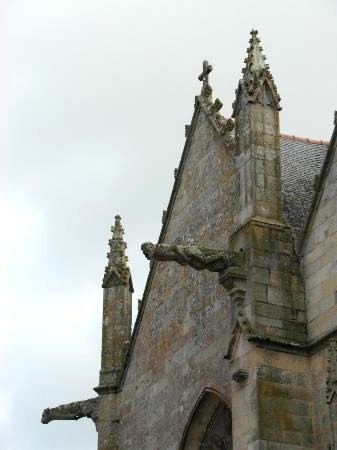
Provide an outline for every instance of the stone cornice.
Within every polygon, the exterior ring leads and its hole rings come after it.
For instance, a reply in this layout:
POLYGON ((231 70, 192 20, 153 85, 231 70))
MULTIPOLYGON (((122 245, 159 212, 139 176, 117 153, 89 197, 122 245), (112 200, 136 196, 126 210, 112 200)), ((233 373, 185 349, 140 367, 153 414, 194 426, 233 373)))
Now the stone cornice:
POLYGON ((254 343, 256 346, 286 353, 308 356, 314 355, 319 352, 328 347, 331 338, 337 337, 337 328, 330 332, 325 335, 306 344, 302 344, 287 342, 280 339, 268 338, 261 336, 252 335, 248 339, 248 341, 254 343))

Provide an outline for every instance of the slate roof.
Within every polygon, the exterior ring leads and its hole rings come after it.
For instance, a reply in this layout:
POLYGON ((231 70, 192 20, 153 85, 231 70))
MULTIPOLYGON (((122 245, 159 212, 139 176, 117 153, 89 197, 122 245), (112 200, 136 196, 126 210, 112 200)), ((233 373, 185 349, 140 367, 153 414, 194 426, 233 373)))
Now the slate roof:
POLYGON ((281 135, 281 172, 282 192, 284 216, 289 225, 293 228, 298 245, 302 240, 304 230, 311 210, 315 192, 315 183, 320 175, 327 151, 329 142, 312 140, 288 135, 281 135))

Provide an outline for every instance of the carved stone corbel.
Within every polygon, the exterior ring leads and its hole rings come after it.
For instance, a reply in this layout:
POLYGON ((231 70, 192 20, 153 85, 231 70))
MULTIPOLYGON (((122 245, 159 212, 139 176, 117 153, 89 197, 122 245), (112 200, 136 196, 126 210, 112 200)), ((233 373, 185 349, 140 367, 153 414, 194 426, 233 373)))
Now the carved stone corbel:
POLYGON ((237 267, 231 266, 219 274, 219 279, 220 283, 225 289, 229 295, 232 302, 236 304, 243 302, 245 298, 246 292, 246 283, 247 279, 246 275, 242 271, 242 270, 237 267))
POLYGON ((241 268, 231 266, 219 274, 219 278, 220 284, 224 287, 228 294, 232 303, 234 304, 236 309, 235 322, 231 338, 228 344, 225 356, 225 359, 232 360, 235 346, 241 331, 248 339, 253 335, 253 331, 251 323, 244 310, 244 303, 247 287, 247 277, 241 268))

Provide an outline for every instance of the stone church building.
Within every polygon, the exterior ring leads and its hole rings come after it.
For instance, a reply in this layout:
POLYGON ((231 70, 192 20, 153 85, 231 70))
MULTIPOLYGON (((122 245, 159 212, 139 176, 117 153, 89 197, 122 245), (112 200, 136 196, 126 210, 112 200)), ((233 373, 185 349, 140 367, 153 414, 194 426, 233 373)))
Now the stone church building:
POLYGON ((209 78, 212 67, 205 60, 200 77, 202 92, 195 100, 193 117, 186 129, 186 141, 157 244, 145 243, 141 248, 150 261, 150 270, 134 327, 131 333, 132 278, 125 253, 126 246, 120 217, 116 216, 103 283, 103 309, 101 369, 95 398, 44 410, 41 422, 91 418, 96 424, 99 450, 320 450, 337 449, 337 182, 336 121, 330 142, 316 141, 280 134, 280 98, 272 75, 263 55, 257 31, 252 30, 245 63, 235 94, 232 118, 225 118, 220 113, 222 102, 213 98, 209 78))

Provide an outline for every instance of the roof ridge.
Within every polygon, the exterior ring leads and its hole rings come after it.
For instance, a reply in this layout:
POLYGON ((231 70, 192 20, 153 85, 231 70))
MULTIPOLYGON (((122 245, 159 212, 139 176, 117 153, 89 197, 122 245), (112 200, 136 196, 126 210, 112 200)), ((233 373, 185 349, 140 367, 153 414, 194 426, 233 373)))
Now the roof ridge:
POLYGON ((317 140, 301 137, 297 137, 299 136, 285 134, 281 133, 280 136, 281 138, 285 138, 289 140, 294 140, 308 143, 312 144, 325 145, 329 145, 330 141, 321 140, 317 140))

